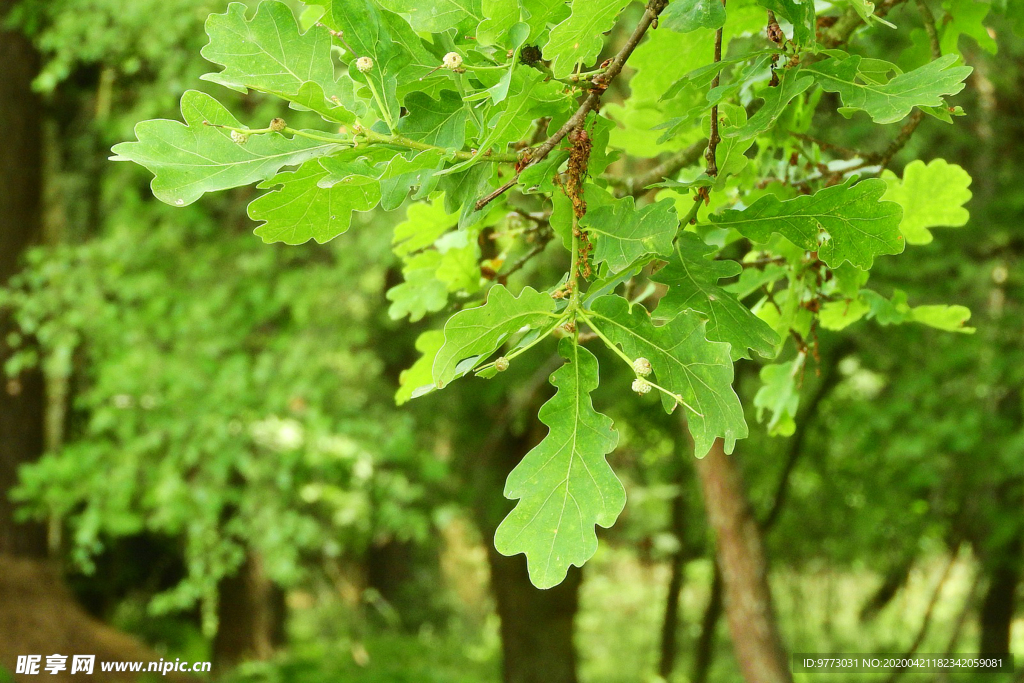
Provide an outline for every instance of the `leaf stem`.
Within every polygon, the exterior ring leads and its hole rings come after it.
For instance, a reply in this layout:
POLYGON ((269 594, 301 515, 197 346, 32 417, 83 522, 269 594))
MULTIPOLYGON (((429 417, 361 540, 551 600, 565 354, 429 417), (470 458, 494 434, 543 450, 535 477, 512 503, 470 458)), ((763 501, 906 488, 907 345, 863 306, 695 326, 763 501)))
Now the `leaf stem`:
MULTIPOLYGON (((509 353, 509 355, 503 358, 509 361, 524 353, 551 335, 551 333, 565 322, 568 318, 567 311, 560 315, 550 314, 558 320, 554 324, 541 334, 538 335, 536 339, 524 346, 518 348, 509 353)), ((496 360, 478 367, 473 372, 477 374, 495 365, 496 360)))
MULTIPOLYGON (((370 144, 382 144, 393 145, 421 151, 439 151, 458 160, 467 160, 477 158, 472 152, 451 149, 412 140, 399 134, 382 134, 362 127, 353 139, 347 139, 286 127, 279 132, 319 141, 344 145, 355 146, 359 138, 370 144)), ((206 122, 206 125, 240 133, 246 135, 257 135, 278 132, 271 128, 255 129, 242 128, 206 122)), ((517 153, 485 153, 480 159, 497 163, 515 163, 520 159, 517 153)))
POLYGON ((381 98, 371 78, 366 78, 366 82, 374 99, 381 111, 382 116, 390 131, 395 132, 395 125, 390 113, 389 109, 385 106, 385 102, 381 98))
POLYGON ((297 129, 286 127, 278 131, 272 128, 255 129, 251 129, 236 127, 220 124, 213 124, 205 121, 206 125, 227 130, 245 135, 255 135, 266 134, 276 132, 284 133, 317 141, 342 145, 354 145, 353 141, 351 140, 331 136, 327 134, 319 134, 297 129))
POLYGON ((625 362, 636 375, 636 377, 645 381, 653 388, 657 389, 671 398, 677 403, 684 406, 697 416, 704 418, 703 414, 699 412, 691 406, 683 399, 681 395, 671 391, 657 384, 646 377, 642 377, 636 373, 633 365, 634 361, 620 349, 618 345, 614 343, 596 326, 591 318, 581 309, 577 313, 588 325, 593 331, 605 344, 609 348, 625 362))
POLYGON ((517 153, 495 153, 487 152, 482 155, 478 155, 468 151, 454 150, 412 140, 404 136, 397 134, 386 135, 363 127, 357 134, 371 144, 387 144, 425 151, 440 151, 462 161, 478 159, 502 163, 515 163, 520 159, 517 153))

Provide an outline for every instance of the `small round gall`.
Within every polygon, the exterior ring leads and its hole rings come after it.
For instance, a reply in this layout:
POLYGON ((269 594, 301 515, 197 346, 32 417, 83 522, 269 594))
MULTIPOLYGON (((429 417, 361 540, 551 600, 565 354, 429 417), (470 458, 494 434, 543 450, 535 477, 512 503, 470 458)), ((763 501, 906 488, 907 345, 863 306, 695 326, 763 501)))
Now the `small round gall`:
POLYGON ((650 361, 642 356, 633 361, 632 367, 637 375, 645 377, 651 374, 652 368, 650 361))
POLYGON ((248 139, 248 135, 237 131, 232 130, 230 134, 231 140, 237 144, 241 145, 246 143, 248 139))
POLYGON ((269 127, 271 131, 276 132, 280 132, 284 131, 287 126, 287 124, 285 120, 281 118, 274 118, 270 123, 269 127))
POLYGON ((444 68, 453 71, 459 70, 463 63, 463 58, 457 52, 448 52, 443 58, 442 64, 444 68))
POLYGON ((495 369, 499 372, 503 372, 507 370, 509 366, 509 360, 503 356, 496 359, 495 364, 495 369))
POLYGON ((642 396, 647 394, 652 390, 652 385, 647 380, 640 378, 636 378, 632 383, 631 387, 634 392, 642 396))
POLYGON ((362 73, 368 72, 373 68, 374 64, 373 60, 369 57, 364 56, 360 57, 356 60, 356 69, 362 73))

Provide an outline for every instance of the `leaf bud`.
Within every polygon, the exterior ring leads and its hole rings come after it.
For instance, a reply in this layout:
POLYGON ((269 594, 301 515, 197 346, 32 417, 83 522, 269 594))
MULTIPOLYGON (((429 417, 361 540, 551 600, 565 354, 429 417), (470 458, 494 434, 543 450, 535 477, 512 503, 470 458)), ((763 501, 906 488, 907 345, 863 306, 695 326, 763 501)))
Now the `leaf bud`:
POLYGON ((278 117, 272 120, 269 125, 270 130, 274 132, 282 132, 287 126, 287 122, 283 119, 278 117))
POLYGON ((373 68, 374 64, 373 60, 369 57, 364 56, 360 57, 356 60, 356 67, 360 72, 364 73, 368 72, 373 68))
POLYGON ((502 372, 508 369, 509 365, 509 360, 503 356, 496 359, 494 364, 495 368, 498 372, 502 372))
POLYGON ((632 367, 637 375, 645 377, 651 374, 652 368, 650 361, 642 356, 633 361, 632 367))
POLYGON ((249 136, 236 130, 232 130, 230 134, 231 140, 239 145, 244 144, 247 142, 249 136))
POLYGON ((632 382, 631 390, 640 395, 645 395, 651 391, 652 386, 646 379, 638 378, 632 382))
POLYGON ((442 63, 444 68, 453 71, 458 71, 461 67, 463 63, 463 58, 457 52, 449 52, 443 57, 443 61, 442 63))

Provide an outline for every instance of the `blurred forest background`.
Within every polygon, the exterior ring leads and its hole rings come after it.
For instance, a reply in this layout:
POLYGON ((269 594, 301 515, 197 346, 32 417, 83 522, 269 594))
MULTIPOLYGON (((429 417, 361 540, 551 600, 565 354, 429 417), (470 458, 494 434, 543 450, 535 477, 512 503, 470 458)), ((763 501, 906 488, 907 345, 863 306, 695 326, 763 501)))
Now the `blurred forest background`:
MULTIPOLYGON (((538 591, 529 584, 523 557, 501 558, 490 546, 495 527, 512 504, 501 496, 505 475, 544 432, 533 416, 545 375, 470 381, 397 407, 398 374, 416 359, 415 338, 432 323, 392 322, 386 292, 400 280, 390 241, 406 210, 360 214, 347 237, 324 246, 263 245, 244 211, 253 189, 229 191, 180 210, 153 199, 143 168, 107 162, 111 144, 131 138, 135 121, 176 117, 179 93, 204 84, 203 22, 227 0, 0 0, 6 22, 0 41, 0 353, 7 363, 0 408, 0 681, 16 655, 66 650, 114 659, 212 659, 217 677, 233 681, 364 681, 376 683, 739 681, 695 463, 676 420, 608 400, 623 440, 611 463, 627 487, 629 505, 591 563, 554 590, 538 591)), ((954 335, 922 326, 865 325, 848 334, 822 334, 819 359, 805 375, 799 418, 790 436, 768 437, 762 424, 736 450, 750 509, 767 548, 775 609, 789 652, 1024 652, 1021 594, 1024 546, 1024 42, 1010 25, 1023 19, 971 0, 933 3, 947 49, 959 50, 975 71, 957 102, 969 113, 951 126, 927 120, 894 164, 940 157, 964 167, 973 178, 970 223, 874 269, 874 279, 915 299, 968 305, 976 334, 954 335), (952 4, 983 16, 990 29, 962 35, 942 14, 952 4)), ((884 147, 889 131, 853 120, 836 127, 838 142, 869 150, 884 147)), ((904 33, 881 31, 859 40, 861 50, 895 59, 907 46, 904 33)), ((737 390, 757 426, 755 362, 738 367, 737 390)), ((279 114, 269 101, 238 97, 224 103, 258 122, 279 114)), ((888 17, 902 26, 920 25, 915 12, 901 8, 888 17)), ((897 674, 854 676, 859 681, 896 681, 897 674)), ((981 680, 1024 680, 1008 673, 981 680)))

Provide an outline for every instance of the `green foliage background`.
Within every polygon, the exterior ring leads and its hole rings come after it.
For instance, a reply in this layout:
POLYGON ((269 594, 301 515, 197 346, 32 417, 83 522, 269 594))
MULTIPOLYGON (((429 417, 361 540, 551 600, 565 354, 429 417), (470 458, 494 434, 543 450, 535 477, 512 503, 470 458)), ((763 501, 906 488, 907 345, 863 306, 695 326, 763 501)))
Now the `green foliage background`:
MULTIPOLYGON (((31 514, 58 520, 71 572, 88 574, 119 539, 157 535, 185 569, 173 584, 124 600, 115 618, 131 630, 155 614, 167 621, 146 635, 201 650, 216 626, 217 584, 252 552, 262 556, 269 576, 293 595, 292 646, 277 661, 240 668, 239 680, 496 680, 497 630, 491 606, 459 583, 481 583, 483 539, 468 525, 474 481, 459 449, 475 406, 505 402, 556 349, 548 342, 493 379, 465 379, 441 394, 421 389, 466 374, 459 361, 493 351, 525 322, 505 312, 484 322, 497 330, 487 344, 457 326, 502 301, 487 273, 535 257, 505 283, 533 328, 548 331, 568 318, 546 293, 563 286, 572 242, 572 206, 548 178, 568 156, 557 149, 516 199, 475 212, 472 201, 499 184, 495 165, 476 152, 530 137, 533 118, 551 117, 550 133, 572 110, 559 84, 524 66, 458 74, 434 69, 448 50, 491 59, 545 38, 555 78, 612 55, 641 13, 638 5, 579 3, 595 16, 534 0, 506 18, 489 5, 388 24, 390 42, 365 36, 366 19, 324 4, 351 47, 381 68, 279 83, 207 45, 203 24, 213 11, 238 21, 264 13, 298 36, 317 16, 299 4, 65 0, 23 3, 14 18, 48 58, 37 82, 52 106, 49 237, 0 301, 15 311, 29 346, 8 365, 42 362, 51 383, 71 396, 65 431, 46 458, 24 470, 18 496, 31 514), (153 200, 144 170, 102 160, 110 145, 147 134, 137 120, 178 118, 178 97, 191 87, 220 98, 234 119, 197 93, 191 133, 232 155, 290 153, 299 170, 260 162, 252 173, 221 177, 188 196, 165 170, 167 206, 153 200), (367 591, 339 600, 337 582, 376 544, 393 541, 433 547, 450 566, 420 578, 428 604, 388 605, 367 591), (350 127, 357 119, 389 121, 403 138, 464 152, 462 157, 369 144, 349 154, 350 127), (256 130, 275 116, 333 141, 251 134, 244 148, 202 120, 256 130), (425 44, 419 37, 457 24, 477 28, 477 43, 425 44), (309 197, 314 222, 289 212, 295 197, 309 197), (202 80, 201 51, 223 71, 202 80), (297 111, 261 92, 283 96, 317 111, 297 111), (528 214, 551 210, 548 228, 528 214), (307 162, 313 148, 339 153, 307 162)), ((586 314, 629 358, 648 357, 658 382, 683 395, 699 452, 721 437, 749 436, 737 447, 756 512, 770 510, 787 457, 795 459, 784 510, 767 538, 784 631, 793 651, 900 650, 908 645, 946 555, 961 557, 923 651, 942 651, 973 582, 1021 537, 1022 363, 1022 196, 1017 188, 1024 50, 1013 32, 1021 8, 955 0, 934 4, 943 58, 930 63, 928 34, 910 5, 886 16, 901 29, 858 33, 857 55, 821 60, 767 88, 763 7, 737 1, 724 20, 726 66, 720 111, 727 122, 713 180, 698 160, 681 169, 642 207, 601 174, 640 177, 647 158, 677 153, 706 138, 712 38, 723 17, 667 13, 629 61, 628 87, 616 81, 591 132, 594 141, 585 227, 594 238, 595 291, 619 287, 654 257, 668 262, 652 279, 670 287, 654 313, 664 327, 625 312, 622 297, 587 298, 586 314), (913 107, 943 107, 967 78, 967 90, 951 101, 969 113, 949 126, 928 118, 880 178, 800 193, 799 184, 832 158, 827 147, 785 133, 825 137, 839 148, 883 150, 913 107), (712 396, 684 393, 656 339, 685 337, 700 327, 697 354, 722 368, 712 396), (909 561, 916 567, 898 602, 867 625, 856 614, 884 573, 909 561), (904 70, 887 84, 897 97, 875 98, 843 74, 881 79, 880 58, 904 70), (842 239, 852 215, 882 237, 870 246, 842 239), (820 288, 829 299, 813 312, 791 296, 820 288), (830 273, 824 284, 806 266, 806 251, 815 251, 830 273), (735 402, 719 414, 706 407, 730 391, 735 360, 735 402), (630 327, 648 329, 639 348, 615 336, 630 327), (673 234, 693 208, 698 230, 673 234), (689 200, 702 187, 712 187, 706 208, 689 200), (766 285, 777 295, 775 312, 758 293, 766 285), (730 227, 758 246, 745 252, 730 227)), ((588 567, 578 628, 585 681, 649 680, 668 561, 682 547, 688 554, 681 640, 693 643, 711 572, 703 512, 675 421, 627 390, 635 375, 607 349, 593 356, 564 337, 554 386, 569 392, 568 369, 587 370, 573 401, 619 432, 611 463, 629 502, 588 567), (683 534, 670 525, 670 507, 681 494, 688 514, 683 534)), ((355 57, 314 28, 283 50, 297 59, 355 57)), ((776 2, 786 33, 805 48, 814 40, 813 21, 776 2)), ((599 546, 570 547, 560 571, 537 570, 534 582, 551 586, 599 546)), ((545 532, 502 543, 498 550, 545 553, 559 541, 545 532)), ((581 527, 610 526, 623 506, 608 503, 581 527)), ((722 655, 711 675, 736 681, 734 664, 722 655)), ((543 490, 518 490, 514 474, 507 491, 523 505, 543 490)), ((586 445, 602 466, 615 438, 586 445)), ((368 126, 366 142, 392 132, 368 126)))

